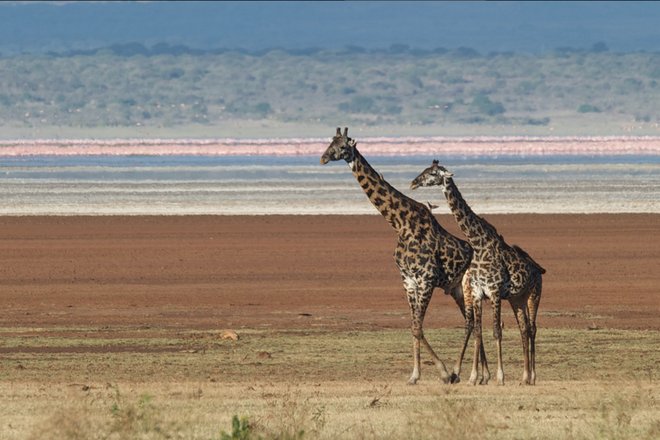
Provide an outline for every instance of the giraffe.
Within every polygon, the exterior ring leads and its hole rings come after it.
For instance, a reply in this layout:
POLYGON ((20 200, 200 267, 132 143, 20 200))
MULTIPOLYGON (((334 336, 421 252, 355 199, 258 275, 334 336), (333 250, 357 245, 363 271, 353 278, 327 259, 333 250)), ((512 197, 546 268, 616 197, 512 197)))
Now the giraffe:
MULTIPOLYGON (((536 320, 542 289, 542 275, 546 271, 517 245, 510 246, 490 223, 473 212, 462 196, 453 180, 453 175, 436 160, 425 170, 411 182, 411 190, 423 186, 441 186, 450 208, 460 228, 475 252, 466 277, 473 298, 473 302, 466 302, 466 309, 472 306, 473 310, 466 310, 466 316, 475 318, 475 355, 480 352, 481 338, 481 302, 485 296, 493 302, 493 325, 498 357, 497 380, 499 385, 504 385, 504 375, 502 363, 500 299, 508 299, 512 307, 521 335, 524 359, 524 366, 522 380, 523 384, 534 385, 536 380, 535 363, 535 350, 536 320)), ((469 382, 475 385, 477 377, 477 364, 475 358, 469 382)))
MULTIPOLYGON (((331 161, 345 160, 370 201, 398 234, 398 241, 394 255, 396 264, 399 268, 411 313, 411 329, 413 337, 413 370, 407 384, 415 385, 420 377, 420 345, 423 345, 431 356, 445 383, 458 381, 458 374, 449 375, 445 365, 434 352, 423 333, 423 320, 435 286, 442 288, 446 294, 451 294, 465 317, 464 298, 461 281, 469 265, 472 255, 472 250, 468 243, 450 234, 442 228, 426 206, 406 196, 393 187, 378 173, 372 167, 356 148, 356 142, 348 136, 348 127, 342 133, 338 127, 336 134, 320 160, 321 164, 326 164, 331 161)), ((482 360, 482 375, 490 377, 484 353, 482 360)))

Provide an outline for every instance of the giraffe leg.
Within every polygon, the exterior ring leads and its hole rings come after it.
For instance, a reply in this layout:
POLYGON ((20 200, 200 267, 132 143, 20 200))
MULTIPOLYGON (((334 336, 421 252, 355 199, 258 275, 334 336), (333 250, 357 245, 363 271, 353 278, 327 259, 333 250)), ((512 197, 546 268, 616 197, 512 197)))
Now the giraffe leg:
MULTIPOLYGON (((482 336, 484 332, 480 332, 479 337, 481 338, 480 347, 481 369, 481 379, 479 383, 482 385, 488 384, 490 377, 490 372, 488 366, 482 336)), ((482 313, 483 309, 484 308, 480 308, 478 313, 482 313)), ((479 321, 482 322, 481 315, 479 321)))
POLYGON ((511 298, 510 302, 520 331, 524 358, 524 366, 521 384, 528 385, 530 378, 530 367, 529 344, 529 322, 525 303, 526 299, 515 298, 511 298))
POLYGON ((432 358, 441 375, 441 380, 445 383, 450 383, 450 376, 444 363, 436 354, 428 342, 424 335, 422 326, 423 318, 423 312, 420 317, 419 313, 413 320, 412 330, 413 336, 413 349, 414 365, 412 374, 408 382, 409 385, 415 385, 421 376, 420 369, 421 361, 420 344, 423 345, 432 358))
MULTIPOLYGON (((465 333, 462 348, 458 358, 454 366, 451 378, 451 383, 459 383, 462 364, 471 334, 474 328, 474 302, 472 294, 472 289, 470 283, 470 275, 467 271, 462 280, 461 286, 452 291, 452 296, 456 301, 463 314, 465 321, 465 333), (459 301, 459 295, 463 301, 459 301)), ((482 340, 480 347, 479 357, 481 364, 481 384, 487 384, 490 377, 485 351, 482 340)))
MULTIPOLYGON (((450 380, 450 376, 445 365, 442 361, 436 354, 426 339, 423 332, 423 322, 428 305, 433 291, 433 287, 421 289, 421 292, 408 291, 407 295, 411 309, 412 321, 411 329, 413 337, 413 371, 407 384, 415 385, 421 376, 421 362, 420 345, 423 345, 432 357, 435 364, 440 372, 442 381, 447 384, 450 380)), ((418 288, 423 283, 414 283, 413 285, 418 288)))
POLYGON ((420 357, 421 359, 420 350, 420 342, 418 338, 413 337, 413 370, 411 375, 407 383, 409 385, 415 385, 420 377, 420 357))
POLYGON ((453 296, 460 308, 465 320, 465 333, 462 348, 458 358, 454 366, 451 378, 451 383, 460 383, 460 374, 464 356, 474 325, 472 292, 470 286, 469 275, 467 272, 463 277, 461 287, 455 289, 452 293, 453 296), (462 300, 459 303, 459 293, 462 300))
POLYGON ((417 300, 413 291, 407 291, 407 298, 409 303, 411 314, 411 330, 413 338, 413 370, 408 381, 408 385, 415 385, 420 377, 420 362, 421 358, 420 351, 420 340, 415 336, 418 328, 421 328, 421 323, 416 320, 416 316, 417 300))
POLYGON ((428 287, 421 291, 415 312, 415 315, 413 319, 413 336, 418 340, 419 340, 426 350, 431 356, 440 373, 443 383, 450 383, 450 376, 444 363, 436 354, 425 337, 423 330, 423 323, 426 311, 433 292, 433 287, 428 287))
POLYGON ((440 372, 442 383, 451 383, 451 377, 444 363, 436 354, 426 339, 422 332, 421 338, 421 342, 432 357, 436 366, 440 372))
POLYGON ((542 280, 539 275, 539 280, 536 286, 533 288, 527 301, 527 305, 528 309, 530 326, 529 333, 530 366, 530 370, 529 385, 535 385, 536 376, 535 367, 535 349, 536 325, 536 319, 542 291, 542 280))
POLYGON ((481 300, 474 299, 473 304, 473 314, 475 338, 474 345, 474 354, 471 374, 468 382, 472 385, 476 385, 478 374, 479 355, 482 348, 482 329, 481 316, 482 318, 481 309, 481 300))
POLYGON ((501 303, 499 294, 492 296, 493 310, 493 325, 494 337, 496 341, 497 359, 498 366, 497 367, 497 377, 498 385, 504 385, 504 377, 502 355, 502 339, 501 316, 501 303))

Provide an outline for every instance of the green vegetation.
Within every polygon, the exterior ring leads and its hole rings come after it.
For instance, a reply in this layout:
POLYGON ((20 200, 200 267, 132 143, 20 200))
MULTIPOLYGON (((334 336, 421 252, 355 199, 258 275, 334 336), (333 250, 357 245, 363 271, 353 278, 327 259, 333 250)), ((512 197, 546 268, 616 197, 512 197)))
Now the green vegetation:
POLYGON ((251 431, 250 423, 246 417, 239 418, 235 414, 232 419, 232 430, 231 434, 224 432, 221 433, 220 440, 249 440, 255 437, 254 436, 251 431))
POLYGON ((468 48, 446 51, 422 52, 397 48, 387 51, 361 51, 348 49, 343 52, 316 50, 297 53, 275 50, 256 54, 232 51, 205 52, 161 50, 127 45, 119 48, 61 55, 25 55, 0 59, 0 127, 34 129, 57 127, 77 129, 143 127, 155 129, 196 126, 205 127, 225 126, 235 121, 263 120, 273 124, 293 124, 300 126, 341 123, 371 127, 440 125, 519 127, 533 126, 552 127, 558 135, 567 123, 580 124, 583 119, 602 121, 601 125, 642 123, 657 126, 660 121, 660 53, 613 53, 602 50, 583 51, 563 50, 536 56, 508 53, 482 55, 468 48))
POLYGON ((577 111, 580 113, 600 113, 601 111, 599 108, 593 105, 589 104, 583 104, 579 106, 577 111))

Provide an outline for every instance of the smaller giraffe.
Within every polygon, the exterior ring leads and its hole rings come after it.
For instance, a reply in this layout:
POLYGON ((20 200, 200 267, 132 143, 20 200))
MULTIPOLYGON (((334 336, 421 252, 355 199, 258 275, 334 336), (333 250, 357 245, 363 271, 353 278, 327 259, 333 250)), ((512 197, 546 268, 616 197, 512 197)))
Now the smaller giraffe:
POLYGON ((514 312, 521 334, 524 358, 523 384, 535 384, 536 377, 535 366, 535 352, 536 318, 542 290, 542 275, 546 271, 518 246, 509 246, 493 226, 483 218, 475 214, 463 198, 453 180, 453 175, 435 159, 430 167, 425 170, 410 183, 412 189, 422 186, 441 186, 451 210, 460 228, 467 238, 475 253, 468 270, 469 287, 474 299, 471 303, 473 310, 466 310, 466 315, 475 319, 475 354, 470 382, 475 385, 477 377, 477 362, 481 341, 481 301, 487 296, 493 303, 493 325, 497 348, 498 365, 497 374, 498 384, 504 384, 504 374, 502 365, 500 299, 508 299, 514 312))

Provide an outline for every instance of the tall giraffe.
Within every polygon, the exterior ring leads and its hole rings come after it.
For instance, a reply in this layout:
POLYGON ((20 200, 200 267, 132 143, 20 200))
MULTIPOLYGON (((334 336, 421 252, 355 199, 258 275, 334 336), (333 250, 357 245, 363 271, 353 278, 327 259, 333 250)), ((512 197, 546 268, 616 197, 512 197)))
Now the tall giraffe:
MULTIPOLYGON (((441 186, 450 208, 459 226, 474 250, 474 254, 468 270, 469 288, 473 297, 472 303, 466 302, 466 308, 472 305, 474 311, 466 310, 466 316, 475 318, 475 355, 480 352, 481 338, 481 300, 486 297, 492 300, 494 336, 496 340, 498 361, 497 376, 498 384, 504 384, 504 375, 502 363, 500 299, 508 299, 514 312, 521 334, 524 358, 523 384, 535 384, 536 377, 535 366, 535 352, 536 318, 542 290, 542 275, 546 271, 518 246, 509 246, 493 226, 483 218, 475 214, 463 198, 453 179, 453 174, 434 160, 431 167, 426 169, 411 182, 411 190, 423 186, 441 186)), ((477 364, 475 358, 469 383, 475 384, 477 376, 477 364)))
MULTIPOLYGON (((454 298, 465 317, 465 310, 461 281, 472 257, 472 250, 468 243, 453 236, 443 229, 426 206, 404 195, 388 183, 380 174, 375 171, 357 149, 355 141, 348 136, 346 127, 343 136, 339 127, 336 134, 320 160, 321 164, 343 159, 347 162, 355 177, 371 202, 395 230, 398 235, 398 243, 395 250, 395 261, 400 270, 411 313, 411 327, 413 338, 413 370, 408 383, 413 385, 420 379, 420 343, 430 353, 444 383, 457 381, 458 375, 450 376, 444 364, 435 353, 423 334, 423 320, 434 289, 438 286, 454 298)), ((485 353, 482 358, 483 375, 489 377, 486 361, 485 353)))

